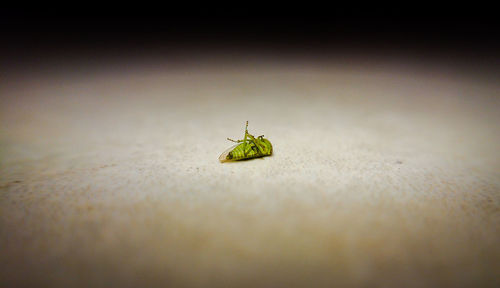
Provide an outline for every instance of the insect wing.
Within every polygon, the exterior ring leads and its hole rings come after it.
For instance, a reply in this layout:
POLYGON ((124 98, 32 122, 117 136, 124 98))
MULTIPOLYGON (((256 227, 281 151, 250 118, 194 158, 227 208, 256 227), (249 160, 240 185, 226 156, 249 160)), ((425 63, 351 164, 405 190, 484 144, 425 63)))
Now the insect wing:
POLYGON ((231 160, 226 159, 228 154, 235 148, 239 145, 241 144, 236 144, 226 150, 220 155, 219 160, 220 162, 224 162, 231 161, 231 160))

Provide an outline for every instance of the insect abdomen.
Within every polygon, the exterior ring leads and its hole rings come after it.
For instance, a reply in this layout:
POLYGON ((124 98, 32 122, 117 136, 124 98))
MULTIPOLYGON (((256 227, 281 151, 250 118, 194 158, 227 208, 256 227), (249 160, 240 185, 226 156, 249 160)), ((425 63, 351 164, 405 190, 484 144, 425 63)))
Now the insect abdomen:
MULTIPOLYGON (((248 152, 245 157, 244 148, 243 150, 244 145, 242 144, 241 144, 236 147, 229 153, 228 158, 234 160, 238 160, 246 158, 249 158, 248 152)), ((247 151, 248 151, 248 147, 251 145, 247 145, 247 151)))
POLYGON ((263 140, 265 140, 262 146, 261 147, 263 151, 263 153, 261 153, 257 147, 252 143, 248 143, 247 145, 241 144, 234 148, 228 155, 227 159, 230 160, 239 160, 252 158, 259 157, 268 156, 272 154, 272 147, 270 142, 265 139, 263 140), (245 148, 246 152, 245 154, 244 150, 245 148))

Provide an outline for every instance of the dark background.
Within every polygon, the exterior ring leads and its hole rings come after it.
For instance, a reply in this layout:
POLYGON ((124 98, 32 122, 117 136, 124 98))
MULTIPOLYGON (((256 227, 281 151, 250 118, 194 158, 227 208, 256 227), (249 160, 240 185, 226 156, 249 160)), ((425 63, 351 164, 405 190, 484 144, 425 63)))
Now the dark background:
POLYGON ((383 14, 377 11, 331 13, 325 16, 310 16, 280 17, 272 15, 262 17, 218 16, 209 17, 203 16, 173 17, 168 15, 154 16, 123 16, 119 17, 106 15, 84 17, 80 16, 54 16, 26 15, 18 11, 5 10, 1 21, 2 43, 0 50, 4 61, 14 63, 35 57, 54 55, 106 55, 110 53, 134 53, 143 54, 161 52, 202 52, 236 50, 242 52, 268 52, 310 54, 325 54, 346 51, 365 53, 421 53, 465 56, 479 59, 489 59, 498 57, 499 45, 495 16, 485 13, 469 12, 464 14, 422 13, 416 10, 414 14, 395 12, 383 14))

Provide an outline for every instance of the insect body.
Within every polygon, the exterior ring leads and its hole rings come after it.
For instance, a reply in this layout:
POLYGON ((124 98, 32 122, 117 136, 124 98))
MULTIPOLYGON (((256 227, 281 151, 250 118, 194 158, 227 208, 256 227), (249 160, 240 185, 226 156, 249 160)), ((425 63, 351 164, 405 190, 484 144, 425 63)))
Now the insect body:
POLYGON ((246 121, 245 135, 243 140, 234 140, 227 138, 230 141, 238 143, 225 151, 221 154, 219 158, 220 162, 224 162, 241 160, 260 157, 269 156, 271 155, 273 150, 272 145, 269 140, 265 139, 263 135, 256 137, 248 133, 248 121, 246 121))

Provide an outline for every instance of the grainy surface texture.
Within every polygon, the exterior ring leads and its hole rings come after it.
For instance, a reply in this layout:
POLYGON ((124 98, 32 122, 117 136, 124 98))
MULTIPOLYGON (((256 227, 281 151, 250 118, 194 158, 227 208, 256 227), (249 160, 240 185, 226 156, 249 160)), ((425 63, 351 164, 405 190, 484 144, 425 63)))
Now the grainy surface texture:
POLYGON ((0 89, 0 287, 221 287, 480 287, 499 287, 500 255, 500 105, 498 71, 476 69, 473 65, 404 59, 329 58, 324 61, 281 61, 257 57, 234 60, 229 58, 180 60, 166 58, 137 60, 50 62, 22 70, 3 71, 0 89), (218 155, 232 144, 225 138, 241 139, 247 119, 250 133, 267 137, 273 144, 274 156, 242 162, 219 164, 218 155))

